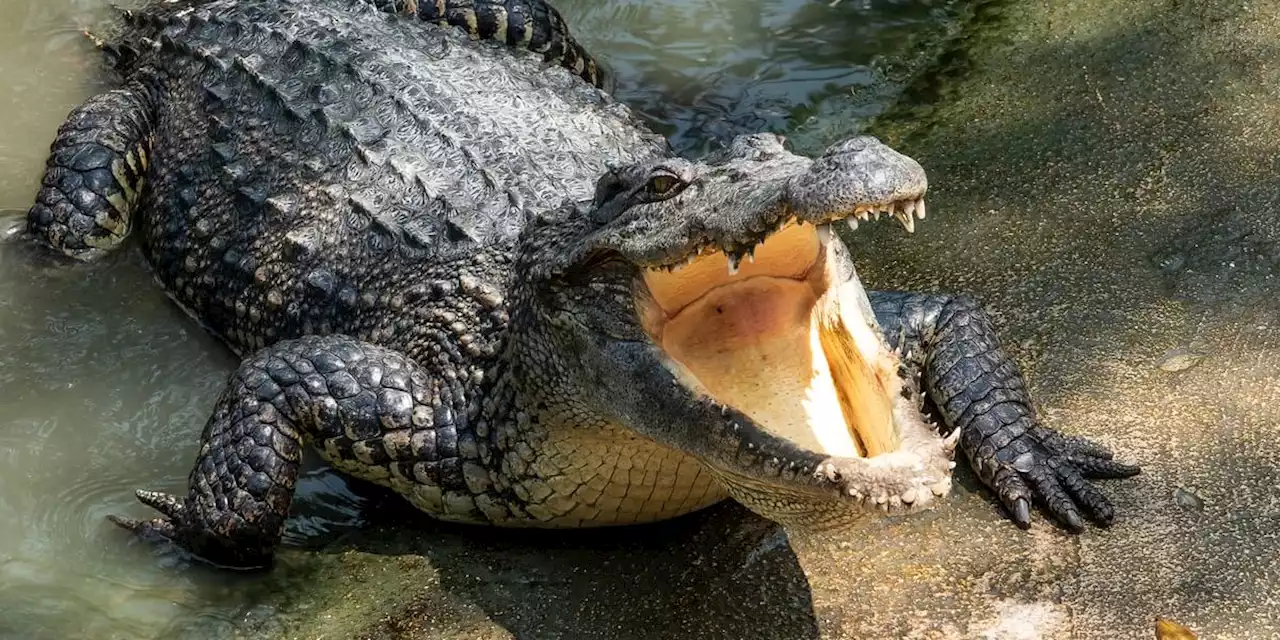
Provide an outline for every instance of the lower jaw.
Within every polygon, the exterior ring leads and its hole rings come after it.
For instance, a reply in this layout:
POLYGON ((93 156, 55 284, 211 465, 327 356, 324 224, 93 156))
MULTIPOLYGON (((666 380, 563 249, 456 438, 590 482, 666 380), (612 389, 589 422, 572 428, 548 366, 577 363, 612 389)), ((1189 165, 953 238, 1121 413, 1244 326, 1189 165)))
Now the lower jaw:
POLYGON ((789 535, 798 533, 817 534, 841 531, 879 513, 877 509, 860 507, 855 503, 828 492, 786 483, 768 482, 727 469, 708 466, 713 476, 732 499, 758 515, 773 521, 787 528, 789 535))

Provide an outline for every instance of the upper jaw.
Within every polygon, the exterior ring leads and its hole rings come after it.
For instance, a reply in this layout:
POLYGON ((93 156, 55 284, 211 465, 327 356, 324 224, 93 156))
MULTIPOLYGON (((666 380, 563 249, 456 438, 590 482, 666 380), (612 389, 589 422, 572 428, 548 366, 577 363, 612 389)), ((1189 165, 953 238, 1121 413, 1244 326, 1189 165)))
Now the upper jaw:
POLYGON ((594 250, 617 254, 641 268, 676 268, 707 252, 721 252, 730 258, 730 266, 750 257, 755 247, 791 222, 819 226, 848 219, 850 226, 887 212, 911 233, 915 220, 925 218, 923 200, 929 184, 924 169, 914 160, 869 137, 854 138, 833 145, 814 160, 787 152, 775 137, 758 135, 735 141, 729 157, 687 167, 691 187, 672 200, 640 205, 621 222, 593 233, 594 250))
POLYGON ((920 205, 928 189, 927 175, 919 163, 870 137, 859 137, 832 145, 804 171, 788 181, 785 198, 800 220, 814 224, 831 223, 833 215, 840 218, 866 213, 887 212, 900 220, 909 231, 913 230, 912 217, 925 218, 920 205))
POLYGON ((794 177, 788 183, 786 197, 795 218, 815 225, 830 224, 844 220, 855 230, 859 221, 878 220, 882 214, 888 214, 902 224, 909 233, 914 232, 914 221, 926 217, 924 198, 928 187, 927 178, 922 167, 912 159, 876 142, 856 153, 847 152, 838 145, 814 162, 808 171, 794 177), (866 159, 873 154, 876 160, 866 159))
POLYGON ((923 220, 927 213, 922 192, 919 196, 881 202, 860 203, 847 208, 830 210, 820 213, 801 210, 786 206, 780 207, 777 215, 773 216, 771 226, 764 232, 735 234, 718 242, 714 241, 691 245, 688 249, 651 260, 637 260, 639 266, 649 269, 664 269, 670 271, 685 267, 700 257, 717 252, 723 253, 726 257, 728 273, 735 276, 744 261, 754 261, 756 248, 770 237, 792 224, 811 224, 819 228, 824 244, 830 239, 829 233, 836 224, 843 221, 852 231, 858 229, 860 222, 879 221, 884 213, 898 221, 908 233, 913 233, 916 219, 923 220))

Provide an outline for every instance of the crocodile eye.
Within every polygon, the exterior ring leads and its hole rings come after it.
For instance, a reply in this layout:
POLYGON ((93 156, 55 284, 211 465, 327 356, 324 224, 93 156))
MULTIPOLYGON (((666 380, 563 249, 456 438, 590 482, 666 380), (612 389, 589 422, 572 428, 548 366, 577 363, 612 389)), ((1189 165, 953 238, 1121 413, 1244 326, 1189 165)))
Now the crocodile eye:
POLYGON ((624 191, 625 186, 616 170, 610 169, 597 181, 596 190, 594 196, 594 204, 598 206, 602 205, 615 197, 624 191))
POLYGON ((646 185, 646 190, 651 196, 663 197, 673 195, 676 190, 684 185, 683 181, 675 176, 668 174, 660 174, 651 178, 646 185))

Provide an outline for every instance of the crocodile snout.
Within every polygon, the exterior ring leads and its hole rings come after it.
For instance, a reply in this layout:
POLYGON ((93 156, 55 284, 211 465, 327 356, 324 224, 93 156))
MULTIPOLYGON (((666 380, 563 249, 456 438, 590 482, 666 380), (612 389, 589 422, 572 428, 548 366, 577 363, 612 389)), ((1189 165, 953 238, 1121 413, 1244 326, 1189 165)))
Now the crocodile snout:
POLYGON ((787 187, 787 198, 797 218, 814 224, 823 224, 862 210, 872 211, 883 210, 893 213, 895 203, 914 203, 923 199, 928 186, 926 171, 917 161, 870 136, 859 136, 834 144, 815 160, 806 171, 793 177, 787 187))

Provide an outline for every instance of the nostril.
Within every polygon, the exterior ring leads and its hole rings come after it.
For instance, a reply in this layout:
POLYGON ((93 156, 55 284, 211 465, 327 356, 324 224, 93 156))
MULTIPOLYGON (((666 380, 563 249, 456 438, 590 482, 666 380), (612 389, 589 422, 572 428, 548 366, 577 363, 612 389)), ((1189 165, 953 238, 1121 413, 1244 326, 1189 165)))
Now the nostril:
POLYGON ((834 144, 825 151, 823 155, 829 157, 859 157, 862 153, 873 152, 885 147, 877 138, 870 136, 856 136, 834 144))

